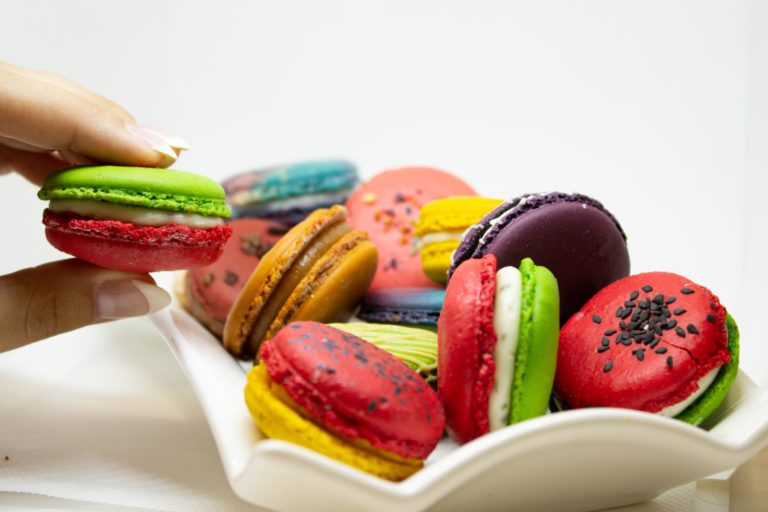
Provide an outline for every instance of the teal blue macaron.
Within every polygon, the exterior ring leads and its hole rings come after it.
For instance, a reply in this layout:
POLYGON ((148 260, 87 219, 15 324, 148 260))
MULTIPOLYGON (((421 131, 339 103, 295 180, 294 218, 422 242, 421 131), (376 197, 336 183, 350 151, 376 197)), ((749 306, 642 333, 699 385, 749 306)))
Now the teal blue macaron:
POLYGON ((351 162, 344 160, 322 160, 288 164, 242 173, 225 180, 222 184, 227 194, 227 200, 235 217, 253 217, 271 219, 287 225, 295 225, 316 209, 329 207, 334 204, 342 204, 359 183, 359 178, 356 166, 351 162))

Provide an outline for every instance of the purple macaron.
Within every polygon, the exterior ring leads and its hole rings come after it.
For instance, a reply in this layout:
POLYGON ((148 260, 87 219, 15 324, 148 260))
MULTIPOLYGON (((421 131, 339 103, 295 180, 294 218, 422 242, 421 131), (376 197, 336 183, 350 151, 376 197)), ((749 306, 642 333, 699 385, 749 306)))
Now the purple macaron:
POLYGON ((423 288, 383 288, 366 294, 357 317, 368 322, 432 326, 436 326, 445 296, 445 289, 423 288))
POLYGON ((466 231, 460 244, 453 254, 449 277, 461 262, 471 258, 480 258, 487 254, 495 254, 499 267, 519 265, 523 258, 528 257, 551 270, 558 282, 561 302, 560 319, 564 323, 603 287, 629 274, 630 264, 625 233, 616 219, 599 201, 584 195, 554 192, 543 194, 526 194, 503 203, 466 231))

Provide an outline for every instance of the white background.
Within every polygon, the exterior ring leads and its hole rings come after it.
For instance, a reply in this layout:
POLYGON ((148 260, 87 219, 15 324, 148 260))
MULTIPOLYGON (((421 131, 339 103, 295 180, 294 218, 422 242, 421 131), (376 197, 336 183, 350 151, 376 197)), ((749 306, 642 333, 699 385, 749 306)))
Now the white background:
MULTIPOLYGON (((508 197, 531 191, 557 190, 586 193, 602 201, 617 216, 628 235, 633 271, 666 270, 680 273, 714 290, 742 327, 743 368, 764 387, 768 385, 768 337, 763 326, 768 307, 766 222, 768 218, 768 3, 757 0, 561 1, 312 1, 86 0, 0 0, 0 60, 59 73, 119 102, 139 118, 185 137, 194 147, 175 166, 217 178, 279 162, 339 156, 356 162, 365 178, 387 168, 413 164, 438 166, 466 178, 481 194, 508 197)), ((45 243, 35 187, 14 176, 0 178, 0 274, 63 257, 45 243)))
MULTIPOLYGON (((762 367, 768 353, 762 318, 768 310, 763 262, 766 258, 766 137, 768 133, 768 50, 764 34, 768 17, 766 3, 743 1, 555 1, 547 2, 471 1, 414 2, 306 1, 210 2, 178 0, 128 2, 30 0, 1 4, 0 59, 24 66, 55 71, 121 103, 139 118, 185 137, 194 147, 175 166, 220 179, 237 172, 279 162, 326 157, 345 157, 357 162, 364 177, 387 168, 412 164, 434 165, 461 175, 485 195, 508 197, 531 191, 577 191, 597 197, 618 217, 628 235, 633 271, 664 270, 679 272, 713 289, 743 327, 744 367, 762 383, 768 383, 762 367)), ((61 257, 45 243, 35 188, 14 175, 0 180, 2 209, 0 273, 61 257)))

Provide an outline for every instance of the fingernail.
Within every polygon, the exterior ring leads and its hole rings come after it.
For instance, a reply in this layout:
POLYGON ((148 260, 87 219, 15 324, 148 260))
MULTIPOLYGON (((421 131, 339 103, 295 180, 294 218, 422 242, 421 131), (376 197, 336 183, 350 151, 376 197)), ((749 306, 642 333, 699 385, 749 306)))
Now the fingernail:
POLYGON ((147 123, 139 123, 139 126, 145 130, 161 138, 169 146, 174 149, 183 150, 187 150, 191 149, 189 143, 181 137, 177 135, 170 135, 154 125, 147 123))
POLYGON ((167 141, 165 138, 151 131, 146 129, 139 125, 127 125, 127 130, 143 143, 155 151, 176 160, 177 155, 172 146, 167 141))
POLYGON ((144 315, 155 312, 167 306, 171 301, 170 295, 164 290, 156 286, 137 280, 123 279, 102 282, 95 290, 95 314, 97 319, 114 319, 144 315))

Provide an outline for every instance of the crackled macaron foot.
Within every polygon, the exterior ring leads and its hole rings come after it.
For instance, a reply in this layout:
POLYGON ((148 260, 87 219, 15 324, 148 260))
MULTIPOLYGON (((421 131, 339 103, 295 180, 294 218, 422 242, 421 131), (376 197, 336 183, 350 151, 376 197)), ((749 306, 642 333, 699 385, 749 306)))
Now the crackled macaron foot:
POLYGON ((545 194, 526 194, 506 202, 492 211, 467 231, 455 252, 449 276, 464 261, 470 258, 479 258, 487 254, 495 254, 500 267, 518 265, 523 258, 528 257, 552 271, 558 283, 561 302, 560 318, 563 323, 601 289, 612 282, 628 275, 630 263, 625 234, 615 217, 599 202, 585 195, 554 192, 545 194))
POLYGON ((316 209, 327 208, 335 204, 343 204, 360 182, 356 166, 350 162, 342 160, 320 160, 282 165, 240 174, 225 180, 223 184, 230 205, 236 217, 254 217, 270 219, 291 226, 301 221, 316 209))
POLYGON ((416 325, 435 328, 445 297, 445 290, 432 288, 381 288, 366 294, 362 302, 360 310, 357 316, 361 319, 370 322, 397 324, 416 325))
POLYGON ((107 166, 82 166, 62 170, 47 177, 38 193, 39 198, 51 201, 43 216, 47 239, 57 249, 102 267, 138 272, 185 269, 208 265, 219 257, 232 229, 223 222, 229 215, 221 186, 209 179, 192 173, 167 169, 107 166))
POLYGON ((223 339, 225 348, 240 358, 254 358, 263 340, 271 338, 287 323, 300 320, 312 320, 320 322, 345 321, 355 310, 370 284, 376 269, 377 251, 364 231, 352 229, 347 220, 347 211, 343 206, 337 205, 327 209, 317 210, 285 234, 261 259, 238 296, 225 324, 223 339))
POLYGON ((422 328, 402 325, 370 323, 364 322, 331 323, 330 326, 354 335, 390 353, 405 363, 429 383, 436 384, 437 376, 437 336, 436 332, 422 328))
POLYGON ((466 229, 475 224, 492 210, 504 202, 500 199, 480 197, 449 197, 432 201, 424 205, 419 212, 419 218, 415 225, 415 232, 414 249, 419 252, 424 273, 431 279, 440 284, 446 284, 451 263, 451 256, 458 246, 466 229))
POLYGON ((470 259, 460 265, 449 282, 444 307, 438 323, 438 393, 445 410, 448 433, 458 443, 463 444, 489 432, 546 413, 554 378, 557 355, 559 320, 559 304, 558 285, 552 273, 527 258, 522 260, 519 269, 511 266, 497 268, 496 258, 491 254, 479 259, 470 259))
POLYGON ((440 439, 444 426, 444 415, 437 396, 427 383, 396 357, 353 335, 316 322, 295 322, 286 326, 262 345, 260 361, 249 373, 245 393, 246 403, 259 429, 268 437, 295 443, 372 474, 389 480, 400 481, 419 470, 440 439))
POLYGON ((285 226, 269 220, 244 218, 234 220, 228 223, 234 233, 224 246, 221 257, 212 264, 187 271, 182 288, 184 307, 213 333, 221 338, 226 319, 237 297, 256 266, 265 253, 269 251, 289 229, 285 226))
POLYGON ((561 329, 554 399, 565 408, 598 407, 618 407, 635 409, 677 418, 693 424, 700 424, 723 400, 738 371, 739 339, 737 325, 711 291, 677 274, 662 272, 650 272, 631 276, 615 282, 602 290, 591 299, 561 329))
POLYGON ((469 196, 477 194, 468 184, 448 172, 426 167, 405 167, 380 173, 360 186, 350 197, 346 203, 350 216, 350 223, 353 227, 367 231, 379 252, 379 266, 370 289, 414 287, 414 288, 440 286, 423 273, 420 256, 413 250, 414 224, 423 205, 435 199, 451 196, 469 196))

